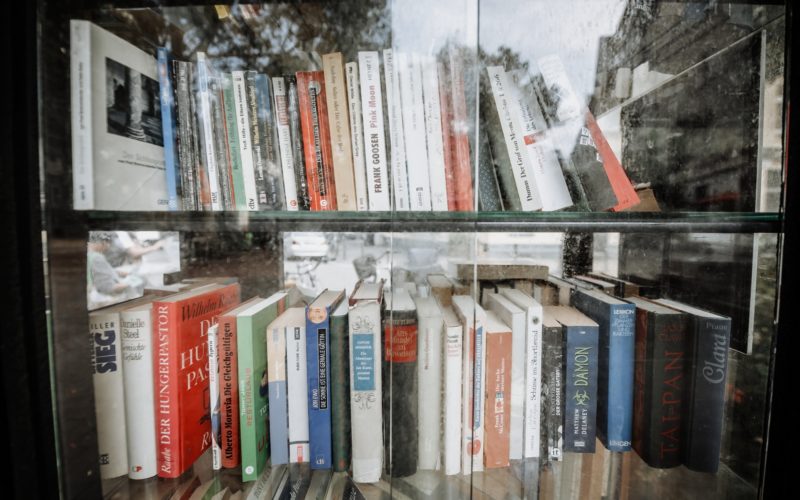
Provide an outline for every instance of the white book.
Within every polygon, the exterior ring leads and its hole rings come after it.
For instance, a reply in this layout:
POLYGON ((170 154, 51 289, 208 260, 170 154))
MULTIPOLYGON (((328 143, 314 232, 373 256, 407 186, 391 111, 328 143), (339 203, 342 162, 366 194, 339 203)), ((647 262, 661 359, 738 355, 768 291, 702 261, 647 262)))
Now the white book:
POLYGON ((122 310, 120 314, 124 390, 127 439, 128 475, 130 479, 145 479, 157 475, 157 462, 153 358, 152 314, 152 302, 122 310))
POLYGON ((395 211, 409 211, 409 197, 405 146, 399 88, 399 84, 396 76, 395 63, 392 49, 384 49, 383 53, 387 108, 388 112, 389 133, 391 152, 390 160, 391 166, 392 184, 394 199, 393 207, 395 211))
POLYGON ((542 209, 542 202, 534 179, 530 160, 523 139, 519 125, 521 121, 518 117, 517 107, 510 92, 505 70, 500 66, 489 66, 487 70, 494 102, 497 110, 505 140, 512 171, 523 211, 534 211, 542 209))
POLYGON ((418 393, 418 469, 423 470, 438 470, 440 466, 441 432, 442 343, 443 323, 442 313, 434 297, 416 297, 414 301, 417 309, 418 329, 417 343, 418 393))
POLYGON ((224 211, 224 205, 220 188, 219 169, 217 157, 211 106, 211 88, 212 69, 204 52, 198 52, 197 57, 198 111, 199 115, 198 119, 201 135, 201 142, 203 146, 204 160, 211 200, 212 211, 224 211))
POLYGON ((292 307, 283 312, 286 317, 286 354, 288 422, 289 463, 309 462, 308 388, 306 354, 306 320, 304 307, 292 307))
POLYGON ((523 430, 524 441, 523 450, 523 458, 535 458, 540 456, 541 414, 542 372, 543 326, 543 308, 540 303, 523 292, 515 289, 501 289, 502 294, 525 312, 526 319, 525 352, 525 392, 523 430))
POLYGON ((383 107, 380 72, 380 59, 377 51, 358 52, 359 73, 361 88, 362 111, 367 177, 367 187, 369 207, 370 211, 391 211, 387 165, 387 161, 384 126, 383 107))
POLYGON ((509 436, 510 440, 510 459, 515 460, 523 458, 523 444, 524 428, 523 424, 525 395, 525 352, 527 327, 525 311, 500 294, 492 293, 487 296, 484 306, 498 316, 501 321, 510 327, 512 336, 511 383, 510 397, 511 407, 509 436))
POLYGON ((286 90, 286 83, 284 77, 274 77, 272 83, 278 140, 286 205, 288 211, 299 211, 297 195, 296 177, 295 176, 288 107, 288 96, 286 90))
POLYGON ((442 307, 444 326, 443 364, 442 419, 442 441, 443 467, 445 475, 452 475, 461 473, 462 415, 463 352, 463 326, 452 307, 442 307))
POLYGON ((209 375, 209 396, 211 415, 211 434, 212 470, 219 470, 222 468, 221 455, 221 445, 220 396, 219 377, 218 324, 214 324, 209 327, 207 331, 209 375))
POLYGON ((408 178, 410 205, 410 209, 416 211, 431 211, 430 185, 422 83, 421 65, 418 56, 401 53, 396 53, 395 75, 399 82, 406 155, 408 170, 408 178))
POLYGON ((531 164, 532 172, 535 178, 544 211, 558 210, 572 205, 572 200, 555 150, 555 146, 545 129, 546 125, 539 105, 534 94, 530 93, 530 81, 526 81, 529 77, 527 72, 519 71, 507 71, 506 75, 512 102, 516 104, 517 117, 521 120, 518 124, 531 164))
POLYGON ((364 143, 362 110, 358 66, 357 62, 350 62, 345 65, 350 126, 356 196, 357 211, 369 211, 367 188, 367 180, 366 157, 364 150, 364 143))
POLYGON ((244 181, 244 185, 246 200, 246 204, 249 211, 254 211, 258 210, 258 200, 255 180, 255 176, 249 119, 245 75, 245 71, 234 71, 232 74, 235 114, 237 122, 238 142, 240 150, 241 168, 244 181))
POLYGON ((486 320, 485 311, 470 296, 456 295, 452 297, 455 311, 463 327, 464 335, 462 357, 462 460, 461 472, 466 475, 484 470, 484 416, 483 397, 486 384, 485 364, 486 360, 484 327, 486 320))
POLYGON ((155 211, 168 209, 164 144, 160 114, 150 117, 157 127, 143 127, 148 111, 145 103, 160 100, 156 59, 123 39, 87 21, 70 20, 70 67, 73 190, 73 207, 78 210, 138 210, 155 211))
POLYGON ((439 89, 438 65, 433 57, 427 57, 422 62, 422 71, 425 121, 431 198, 431 207, 433 211, 448 211, 447 185, 444 153, 441 108, 439 89))
POLYGON ((352 453, 352 472, 354 482, 374 483, 380 480, 383 467, 383 440, 381 354, 381 315, 382 283, 365 283, 361 280, 356 286, 350 298, 351 307, 348 314, 348 324, 350 339, 350 386, 352 453))

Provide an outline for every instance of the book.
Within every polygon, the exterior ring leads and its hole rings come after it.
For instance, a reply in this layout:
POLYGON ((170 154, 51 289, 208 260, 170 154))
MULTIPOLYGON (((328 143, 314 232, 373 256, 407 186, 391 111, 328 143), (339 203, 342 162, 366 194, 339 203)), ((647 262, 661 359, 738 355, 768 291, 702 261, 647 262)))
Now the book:
POLYGON ((543 306, 542 327, 542 418, 544 430, 543 448, 543 457, 550 461, 559 461, 563 459, 565 399, 565 378, 566 372, 564 362, 564 332, 559 322, 554 318, 552 306, 543 306))
POLYGON ((221 406, 220 402, 219 369, 218 340, 218 331, 219 323, 211 325, 208 329, 207 340, 209 375, 209 405, 211 425, 211 440, 212 462, 212 469, 216 471, 222 469, 221 454, 221 431, 220 412, 221 406))
POLYGON ((190 63, 193 69, 191 86, 192 90, 189 101, 192 139, 192 146, 194 155, 196 159, 196 166, 195 171, 197 179, 195 186, 197 190, 197 202, 198 210, 208 211, 212 211, 212 206, 210 185, 206 165, 205 151, 203 146, 204 134, 201 122, 202 115, 201 112, 200 99, 197 91, 199 78, 196 63, 190 63))
POLYGON ((369 209, 367 189, 367 179, 366 156, 364 148, 364 140, 362 110, 358 63, 350 62, 345 65, 345 70, 347 86, 347 95, 349 107, 350 130, 351 136, 351 149, 353 158, 354 180, 356 195, 357 211, 365 211, 369 209))
POLYGON ((588 273, 588 276, 599 279, 603 281, 611 283, 615 286, 613 294, 619 298, 625 298, 640 295, 640 287, 638 284, 604 273, 601 272, 597 273, 588 273))
POLYGON ((200 51, 196 54, 197 82, 197 117, 200 135, 200 144, 210 198, 211 211, 221 211, 225 208, 224 204, 223 193, 221 189, 220 168, 218 164, 217 139, 215 132, 215 125, 214 102, 216 98, 213 87, 214 75, 206 54, 200 51))
POLYGON ((418 328, 418 423, 418 469, 423 470, 436 470, 440 467, 441 433, 442 351, 443 329, 444 325, 442 313, 434 297, 415 297, 414 302, 417 310, 418 328))
POLYGON ((176 478, 191 466, 194 462, 210 445, 210 414, 206 404, 209 387, 206 337, 208 328, 222 311, 239 302, 239 285, 235 283, 230 285, 211 284, 159 299, 153 303, 154 317, 154 334, 158 347, 154 354, 154 368, 158 449, 158 477, 176 478))
POLYGON ((365 154, 367 161, 367 187, 369 206, 369 211, 388 211, 392 209, 390 202, 390 188, 387 173, 387 160, 384 127, 383 104, 380 76, 380 61, 378 52, 359 52, 358 57, 364 134, 365 154))
POLYGON ((462 438, 461 451, 462 459, 461 472, 465 475, 483 470, 484 438, 484 430, 483 407, 481 401, 486 381, 485 368, 485 338, 484 334, 485 312, 470 296, 453 295, 453 306, 463 327, 462 380, 462 438))
POLYGON ((579 290, 572 297, 572 305, 598 324, 599 346, 597 417, 597 425, 599 438, 609 451, 621 452, 630 450, 632 437, 635 333, 635 305, 613 297, 599 290, 579 290))
POLYGON ((502 211, 505 209, 498 179, 497 172, 500 162, 495 160, 490 144, 487 129, 489 125, 486 125, 479 130, 479 141, 478 154, 479 158, 478 167, 478 179, 477 183, 478 191, 478 209, 481 211, 502 211))
POLYGON ((213 150, 216 157, 217 177, 219 184, 219 189, 223 210, 235 210, 235 204, 233 186, 233 169, 231 163, 231 157, 228 150, 229 147, 225 119, 224 103, 223 74, 212 69, 209 62, 208 66, 209 70, 208 80, 209 90, 210 116, 214 146, 213 150))
POLYGON ((288 418, 287 363, 287 334, 292 335, 291 331, 287 332, 288 310, 283 313, 270 323, 266 330, 267 373, 268 387, 270 461, 271 466, 289 463, 289 438, 288 434, 289 422, 288 418))
POLYGON ((455 160, 456 160, 453 124, 453 105, 450 93, 450 77, 443 61, 433 61, 436 68, 438 84, 439 112, 441 130, 442 156, 444 167, 445 179, 444 183, 448 204, 447 202, 448 211, 457 211, 458 206, 456 198, 455 160))
POLYGON ((634 382, 634 403, 632 447, 649 466, 659 468, 668 468, 681 465, 681 433, 683 401, 685 397, 686 341, 687 316, 681 312, 638 297, 625 297, 636 306, 636 328, 634 382))
POLYGON ((601 279, 586 275, 575 275, 571 278, 578 280, 588 284, 597 289, 605 293, 610 295, 614 295, 616 288, 616 284, 612 283, 612 282, 601 279))
POLYGON ((308 185, 311 210, 336 210, 337 205, 333 173, 333 169, 324 77, 322 71, 309 71, 296 73, 303 142, 305 154, 306 177, 308 185))
POLYGON ((485 432, 484 464, 487 469, 492 468, 505 467, 509 466, 510 446, 511 388, 512 352, 512 331, 493 311, 486 311, 485 331, 486 335, 486 386, 484 394, 485 432))
POLYGON ((338 210, 351 211, 357 211, 355 183, 348 108, 346 81, 343 58, 340 52, 324 54, 322 58, 325 83, 333 167, 334 183, 336 187, 337 206, 338 210))
POLYGON ((308 390, 308 423, 309 427, 310 461, 312 469, 330 469, 332 465, 331 436, 330 382, 330 316, 344 297, 343 290, 324 290, 306 309, 306 350, 308 390))
POLYGON ((477 268, 474 267, 474 263, 464 262, 456 262, 457 273, 457 277, 462 280, 470 281, 476 278, 478 281, 489 280, 500 280, 523 279, 531 280, 538 279, 546 279, 548 275, 548 266, 541 265, 530 259, 519 258, 513 259, 484 259, 477 261, 477 268))
POLYGON ((193 211, 198 210, 198 192, 200 161, 195 152, 196 148, 195 121, 192 111, 192 97, 190 89, 193 71, 191 63, 184 61, 172 60, 172 66, 175 103, 175 127, 176 153, 181 179, 181 189, 182 209, 186 211, 193 211))
POLYGON ((237 101, 235 97, 235 90, 232 75, 222 73, 221 78, 225 124, 226 151, 231 169, 233 200, 233 209, 244 211, 249 209, 247 192, 245 188, 245 176, 243 172, 239 134, 237 110, 237 101))
MULTIPOLYGON (((453 173, 456 210, 469 212, 474 210, 472 173, 473 169, 469 141, 471 127, 470 118, 475 115, 467 112, 467 108, 465 84, 465 73, 473 69, 468 70, 462 53, 456 48, 455 44, 449 44, 447 49, 450 90, 449 95, 452 100, 452 120, 450 128, 453 132, 451 141, 454 159, 453 166, 453 173)), ((474 87, 469 87, 471 93, 474 87)))
POLYGON ((348 325, 350 337, 350 389, 352 453, 352 474, 355 481, 361 483, 374 483, 380 479, 383 461, 383 449, 382 432, 383 426, 382 399, 381 343, 382 282, 370 283, 358 281, 349 300, 348 325))
POLYGON ((289 463, 308 463, 309 456, 308 384, 306 348, 305 307, 290 307, 284 314, 286 322, 286 344, 287 390, 289 463))
POLYGON ((384 425, 385 459, 386 473, 393 478, 407 477, 417 472, 418 446, 418 381, 417 376, 418 354, 417 348, 418 330, 416 307, 408 291, 404 288, 398 288, 384 293, 386 311, 383 318, 383 411, 388 417, 388 425, 384 425))
POLYGON ((565 376, 564 452, 591 453, 595 452, 598 366, 598 324, 574 308, 563 306, 554 306, 551 311, 556 320, 562 325, 564 341, 565 376))
POLYGON ((449 211, 447 184, 447 175, 445 161, 441 108, 439 74, 437 63, 432 57, 423 57, 420 62, 423 92, 425 127, 427 146, 431 204, 431 209, 435 211, 449 211))
POLYGON ((267 342, 266 333, 268 325, 278 317, 285 309, 286 292, 277 292, 268 298, 260 300, 237 314, 237 356, 239 387, 239 405, 242 482, 253 481, 265 470, 269 453, 268 406, 267 342))
POLYGON ((681 455, 683 464, 692 471, 716 473, 719 467, 728 359, 728 350, 730 342, 731 318, 720 315, 669 299, 657 299, 656 302, 687 314, 688 320, 686 341, 687 353, 686 380, 682 412, 681 441, 681 455))
POLYGON ((293 75, 284 76, 287 86, 288 100, 289 122, 291 136, 292 152, 292 157, 294 161, 294 165, 295 179, 297 187, 298 205, 299 210, 310 210, 310 199, 309 188, 306 174, 305 159, 303 147, 303 139, 296 77, 293 75))
POLYGON ((450 307, 452 304, 452 299, 454 288, 452 280, 443 274, 428 274, 426 279, 430 288, 430 294, 438 300, 439 304, 443 307, 450 307))
MULTIPOLYGON (((514 385, 520 375, 514 375, 517 371, 517 365, 522 363, 523 381, 521 403, 524 409, 522 419, 522 458, 539 458, 541 449, 542 419, 543 412, 542 403, 544 389, 542 380, 543 372, 543 336, 542 327, 543 311, 541 303, 519 290, 502 287, 501 292, 504 298, 523 311, 523 339, 521 347, 514 347, 512 359, 512 460, 515 456, 514 440, 515 396, 518 392, 514 385), (518 350, 525 354, 519 355, 518 350)), ((512 334, 515 334, 516 311, 505 305, 503 300, 496 300, 501 319, 512 326, 512 334)))
POLYGON ((442 306, 440 302, 444 326, 443 351, 442 404, 442 421, 441 425, 442 433, 442 452, 441 467, 446 475, 452 475, 461 473, 462 410, 463 354, 463 327, 452 306, 442 306))
MULTIPOLYGON (((265 75, 260 73, 255 75, 255 83, 258 129, 261 136, 258 141, 252 141, 257 159, 260 151, 263 169, 259 170, 256 163, 256 183, 259 199, 259 209, 264 210, 284 210, 286 201, 284 190, 276 120, 272 99, 271 80, 265 75)), ((248 72, 248 76, 252 73, 248 72)))
POLYGON ((383 53, 384 73, 384 79, 386 91, 386 103, 388 119, 390 152, 390 169, 392 178, 393 210, 398 211, 409 211, 408 170, 406 156, 405 136, 403 126, 402 104, 393 49, 384 49, 383 53))
POLYGON ((179 167, 176 155, 176 136, 174 114, 175 106, 174 83, 171 79, 171 56, 167 47, 157 47, 157 65, 159 88, 162 133, 163 137, 166 184, 169 210, 175 211, 181 208, 180 180, 179 167))
POLYGON ((278 147, 281 165, 286 209, 290 211, 297 211, 299 207, 297 191, 297 181, 295 175, 295 162, 292 144, 288 92, 285 77, 272 77, 272 84, 275 112, 275 119, 278 138, 278 147))
POLYGON ((427 143, 425 124, 425 110, 423 98, 423 84, 421 68, 422 65, 418 54, 395 53, 395 75, 399 85, 399 99, 402 104, 401 110, 407 162, 409 204, 410 210, 419 211, 431 211, 430 171, 428 162, 427 143))
POLYGON ((161 118, 144 106, 145 102, 158 102, 158 79, 156 58, 113 34, 87 21, 70 19, 70 67, 73 194, 73 208, 77 210, 167 210, 169 205, 161 118))
POLYGON ((347 471, 350 469, 351 457, 350 396, 349 338, 348 319, 348 304, 347 300, 342 300, 337 308, 332 312, 330 322, 330 333, 331 419, 332 465, 335 472, 347 471))

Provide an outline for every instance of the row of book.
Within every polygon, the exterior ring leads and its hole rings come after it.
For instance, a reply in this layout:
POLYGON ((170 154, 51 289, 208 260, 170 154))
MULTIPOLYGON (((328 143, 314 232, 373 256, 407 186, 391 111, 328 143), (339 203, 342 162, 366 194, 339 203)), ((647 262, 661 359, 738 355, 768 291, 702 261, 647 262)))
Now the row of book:
POLYGON ((475 103, 475 64, 464 50, 450 43, 435 56, 385 50, 359 52, 351 63, 339 52, 322 55, 321 69, 271 77, 253 70, 223 71, 201 51, 190 61, 173 60, 167 47, 159 47, 156 58, 88 21, 71 21, 72 117, 74 204, 76 209, 255 211, 271 210, 410 211, 473 211, 477 202, 480 210, 622 210, 638 204, 639 198, 589 110, 582 106, 557 55, 540 59, 535 78, 526 71, 490 66, 481 72, 480 107, 475 103), (481 112, 480 144, 469 144, 476 128, 468 116, 481 112), (472 171, 476 152, 479 158, 476 183, 472 171))
MULTIPOLYGON (((359 282, 348 298, 345 291, 326 290, 306 305, 291 289, 240 303, 238 282, 232 278, 186 283, 180 292, 152 291, 143 298, 90 313, 90 324, 101 477, 177 478, 210 448, 214 468, 241 468, 242 481, 255 481, 269 464, 308 463, 311 468, 350 471, 355 482, 376 482, 384 475, 403 478, 421 470, 440 470, 445 474, 467 474, 525 459, 560 460, 563 452, 594 453, 596 435, 610 451, 635 451, 653 468, 684 465, 695 471, 714 472, 718 469, 730 319, 674 301, 630 296, 621 299, 588 285, 593 277, 577 286, 557 305, 545 305, 521 290, 502 286, 483 294, 481 304, 439 280, 430 279, 430 295, 401 287, 384 291, 382 283, 359 282)), ((548 278, 545 289, 560 280, 548 278)))

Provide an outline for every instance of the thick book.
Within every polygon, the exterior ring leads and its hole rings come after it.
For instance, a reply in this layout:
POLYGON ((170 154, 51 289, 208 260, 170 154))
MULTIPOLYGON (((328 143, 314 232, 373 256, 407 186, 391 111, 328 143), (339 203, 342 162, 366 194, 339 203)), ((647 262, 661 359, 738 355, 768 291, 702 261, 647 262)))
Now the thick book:
POLYGON ((443 316, 435 297, 419 297, 414 299, 417 310, 418 326, 418 431, 418 469, 423 470, 434 470, 439 468, 441 447, 441 412, 442 366, 443 316))
POLYGON ((683 405, 682 440, 682 463, 692 471, 716 473, 719 466, 728 359, 728 350, 730 342, 731 318, 720 315, 668 299, 657 299, 658 303, 688 314, 686 380, 683 405))
POLYGON ((378 52, 358 52, 359 74, 360 80, 365 154, 367 161, 367 187, 369 207, 369 211, 388 211, 392 209, 390 202, 390 184, 388 178, 388 165, 386 149, 386 141, 384 129, 383 100, 381 85, 381 79, 380 58, 378 52))
POLYGON ((259 301, 237 314, 237 343, 239 386, 239 408, 242 481, 255 481, 266 468, 269 451, 268 411, 268 385, 266 335, 268 325, 285 310, 286 292, 277 292, 268 298, 259 301))
POLYGON ((486 386, 484 394, 485 428, 485 441, 484 464, 487 469, 509 466, 510 446, 511 389, 512 345, 512 332, 509 326, 502 322, 498 316, 492 311, 486 311, 485 333, 486 337, 486 386))
POLYGON ((221 426, 220 417, 221 411, 219 377, 219 372, 218 331, 219 323, 211 325, 208 329, 207 340, 209 375, 209 405, 211 424, 211 440, 212 462, 212 469, 216 471, 222 469, 221 456, 221 426))
POLYGON ((355 482, 372 483, 379 481, 381 475, 383 462, 383 446, 382 433, 383 425, 382 402, 381 339, 381 315, 383 304, 382 283, 367 283, 359 280, 349 300, 348 325, 350 340, 350 389, 352 452, 352 472, 355 482))
POLYGON ((263 171, 256 170, 256 182, 259 198, 259 209, 264 210, 285 210, 286 204, 283 183, 282 171, 274 106, 272 100, 271 81, 266 75, 258 73, 255 77, 255 86, 256 92, 258 129, 261 136, 259 142, 253 141, 254 151, 260 150, 263 161, 263 171))
POLYGON ((449 44, 448 48, 450 97, 452 110, 452 121, 450 127, 452 131, 451 145, 453 153, 453 177, 455 181, 455 210, 469 212, 474 210, 473 189, 473 162, 471 158, 469 141, 471 126, 470 121, 474 115, 468 112, 466 92, 473 92, 474 87, 467 88, 465 84, 465 73, 473 71, 471 66, 468 70, 464 60, 463 53, 458 50, 454 44, 449 44))
POLYGON ((213 90, 215 76, 213 69, 204 52, 197 52, 196 57, 197 79, 197 116, 200 138, 200 146, 203 156, 203 163, 210 199, 211 211, 223 211, 225 207, 221 186, 219 158, 217 147, 216 124, 214 118, 214 103, 217 99, 213 90))
POLYGON ((595 288, 610 295, 615 295, 616 285, 612 282, 590 276, 584 275, 574 275, 570 278, 577 280, 579 280, 590 285, 595 288))
POLYGON ((431 206, 432 211, 449 211, 447 184, 447 173, 446 168, 442 125, 443 121, 440 94, 439 73, 436 60, 431 57, 423 57, 421 61, 421 70, 424 105, 425 128, 427 144, 431 206))
POLYGON ((191 466, 194 462, 210 445, 210 417, 207 401, 209 388, 206 337, 208 328, 218 315, 226 309, 239 302, 239 284, 225 285, 210 284, 160 299, 153 304, 154 316, 154 334, 158 347, 154 354, 154 368, 158 449, 158 476, 166 478, 176 478, 191 466))
POLYGON ((73 207, 78 210, 167 210, 169 205, 161 117, 146 106, 145 102, 158 102, 158 80, 156 58, 109 32, 87 21, 70 20, 70 71, 73 191, 73 207))
POLYGON ((591 453, 595 452, 598 369, 598 324, 574 308, 563 306, 551 307, 552 314, 562 326, 564 339, 565 377, 564 452, 591 453))
POLYGON ((198 210, 198 187, 199 183, 198 172, 200 159, 195 155, 196 139, 194 127, 195 120, 192 108, 191 86, 193 69, 191 63, 184 61, 172 60, 172 66, 175 101, 175 122, 176 156, 179 166, 181 187, 182 209, 186 211, 193 211, 198 210))
POLYGON ((440 303, 444 325, 443 348, 442 354, 443 360, 442 393, 442 420, 441 425, 442 433, 441 468, 447 476, 461 473, 461 450, 462 434, 461 430, 462 420, 463 347, 464 335, 463 326, 452 306, 444 306, 440 303))
POLYGON ((226 150, 231 171, 231 181, 233 197, 233 209, 243 211, 248 210, 247 201, 247 194, 245 188, 245 179, 242 169, 242 162, 239 141, 239 135, 234 84, 231 74, 224 73, 220 75, 223 98, 224 122, 225 128, 226 150))
POLYGON ((363 122, 358 63, 349 61, 345 66, 351 139, 351 149, 353 158, 354 182, 356 193, 356 205, 358 211, 365 211, 369 210, 367 188, 367 173, 366 164, 367 158, 364 148, 363 122))
POLYGON ((388 119, 390 154, 390 168, 392 179, 392 189, 393 199, 392 207, 394 211, 409 211, 408 172, 407 162, 401 98, 397 76, 396 63, 393 49, 383 49, 384 78, 386 91, 386 104, 388 119))
POLYGON ((332 465, 331 435, 330 380, 330 316, 344 297, 344 290, 324 290, 306 309, 306 348, 308 393, 308 416, 310 451, 310 463, 312 469, 330 469, 332 465))
POLYGON ((601 272, 596 273, 588 273, 588 276, 607 282, 611 283, 615 286, 613 294, 619 298, 626 298, 640 295, 640 287, 638 284, 601 272))
POLYGON ((280 157, 286 209, 290 211, 295 211, 299 210, 297 191, 297 184, 295 174, 295 167, 294 152, 292 146, 289 106, 289 99, 286 79, 282 77, 272 77, 272 84, 275 112, 275 119, 278 138, 278 150, 280 157))
POLYGON ((546 279, 548 275, 548 267, 540 264, 531 259, 519 258, 511 259, 489 258, 481 258, 477 263, 477 267, 471 262, 462 261, 456 262, 457 277, 462 280, 471 281, 474 279, 481 281, 522 279, 527 280, 542 279, 546 279))
POLYGON ((251 133, 250 118, 246 80, 244 71, 233 71, 232 77, 234 108, 236 118, 237 144, 239 148, 239 156, 241 164, 241 171, 243 180, 244 198, 243 202, 247 210, 254 211, 259 210, 255 176, 254 155, 251 140, 251 133))
POLYGON ((332 463, 334 472, 349 471, 351 459, 350 393, 349 342, 348 315, 348 304, 347 300, 343 300, 331 315, 330 348, 331 403, 332 451, 332 463))
POLYGON ((402 104, 401 110, 407 164, 409 203, 410 210, 417 211, 431 211, 431 201, 430 176, 428 161, 427 144, 427 136, 425 126, 425 108, 423 98, 422 64, 418 55, 399 52, 395 54, 394 68, 395 76, 400 86, 399 99, 402 104))
POLYGON ((171 78, 171 55, 168 48, 160 46, 157 50, 157 63, 162 131, 164 150, 164 157, 169 210, 175 211, 181 209, 181 192, 180 173, 176 150, 176 132, 174 115, 175 109, 174 82, 171 78))
POLYGON ((553 306, 544 306, 543 310, 542 323, 542 395, 543 449, 542 458, 551 461, 561 461, 563 456, 565 397, 564 332, 560 324, 553 315, 553 306))
POLYGON ((418 353, 417 347, 418 327, 416 307, 408 291, 402 287, 386 292, 384 297, 386 310, 383 319, 383 410, 389 421, 384 427, 384 441, 386 445, 385 465, 387 474, 394 478, 406 477, 416 473, 418 454, 418 422, 417 375, 418 353))
MULTIPOLYGON (((523 374, 522 402, 524 406, 522 421, 522 458, 535 458, 540 457, 542 428, 542 402, 544 389, 542 380, 543 368, 543 338, 542 329, 543 309, 541 303, 519 290, 504 288, 500 290, 505 298, 524 312, 524 329, 522 347, 514 347, 514 358, 512 358, 512 405, 517 392, 514 386, 516 378, 518 358, 524 363, 523 374), (525 352, 522 356, 516 353, 518 349, 525 352)), ((503 301, 498 301, 502 311, 501 318, 508 324, 512 326, 512 333, 516 332, 514 328, 514 319, 505 320, 504 316, 515 315, 515 310, 503 305, 503 301)), ((514 406, 512 406, 512 460, 515 456, 514 439, 514 406)))
POLYGON ((463 327, 462 376, 462 419, 461 430, 462 434, 461 453, 462 458, 461 473, 466 475, 483 470, 484 438, 484 420, 482 398, 486 381, 485 368, 485 334, 484 326, 486 315, 484 310, 470 296, 456 295, 453 298, 453 306, 463 327))
POLYGON ((310 198, 308 182, 306 175, 305 159, 305 155, 303 147, 303 140, 297 82, 296 75, 288 75, 284 77, 286 82, 288 98, 289 122, 291 136, 292 156, 294 162, 295 182, 296 180, 298 206, 299 210, 310 210, 310 198))
POLYGON ((322 59, 326 93, 333 166, 334 183, 336 187, 337 209, 344 211, 357 211, 357 206, 350 129, 346 82, 343 57, 340 52, 322 55, 322 59))
POLYGON ((599 290, 579 290, 572 297, 572 305, 599 324, 599 356, 597 422, 598 436, 609 451, 621 452, 630 450, 632 437, 634 368, 635 332, 636 305, 613 297, 599 290))
POLYGON ((296 73, 305 162, 306 172, 310 201, 310 209, 314 211, 337 210, 337 203, 335 189, 326 96, 326 91, 323 72, 319 71, 308 71, 296 73))
POLYGON ((636 328, 634 382, 634 405, 632 447, 650 467, 667 468, 678 466, 681 462, 681 433, 683 401, 686 389, 685 385, 687 316, 681 312, 638 297, 625 297, 636 306, 636 328))
POLYGON ((289 463, 288 411, 287 370, 287 332, 287 327, 288 311, 286 311, 270 323, 266 330, 267 372, 268 388, 269 428, 270 458, 271 466, 289 463))
POLYGON ((289 463, 307 463, 309 459, 308 386, 306 352, 306 327, 305 307, 291 307, 284 314, 286 321, 286 366, 287 370, 286 381, 287 390, 289 463))

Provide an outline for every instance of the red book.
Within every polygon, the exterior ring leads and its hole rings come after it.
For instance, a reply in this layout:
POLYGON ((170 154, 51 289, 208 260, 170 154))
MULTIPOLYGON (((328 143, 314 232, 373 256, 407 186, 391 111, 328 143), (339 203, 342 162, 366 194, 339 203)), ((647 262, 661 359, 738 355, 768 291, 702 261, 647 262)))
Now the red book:
POLYGON ((440 62, 437 66, 440 100, 443 148, 445 168, 446 189, 448 204, 448 211, 458 211, 458 204, 456 200, 456 182, 454 162, 453 118, 450 88, 448 75, 444 65, 440 62))
POLYGON ((619 161, 604 136, 591 112, 586 109, 586 125, 591 135, 593 141, 602 160, 603 166, 618 202, 615 206, 611 208, 611 211, 620 211, 631 207, 638 204, 640 200, 637 194, 619 161))
POLYGON ((310 199, 310 209, 315 211, 332 210, 337 209, 334 181, 332 155, 326 99, 324 76, 322 71, 296 72, 300 116, 307 181, 310 199))
POLYGON ((486 368, 485 411, 485 426, 484 435, 485 439, 484 464, 486 468, 508 467, 509 463, 510 449, 511 382, 512 333, 509 327, 502 323, 493 312, 487 312, 486 333, 486 368))
MULTIPOLYGON (((453 118, 450 120, 452 132, 453 178, 455 182, 453 198, 455 202, 457 211, 473 211, 473 196, 472 171, 470 157, 470 150, 468 134, 469 129, 463 76, 464 72, 463 60, 454 47, 450 48, 450 58, 451 110, 453 118)), ((448 190, 448 200, 450 200, 450 194, 448 190)))
POLYGON ((211 445, 211 439, 207 347, 207 329, 216 322, 218 314, 239 302, 239 284, 226 285, 210 284, 164 298, 153 303, 153 325, 155 339, 154 362, 158 477, 176 478, 191 466, 194 462, 211 445))

